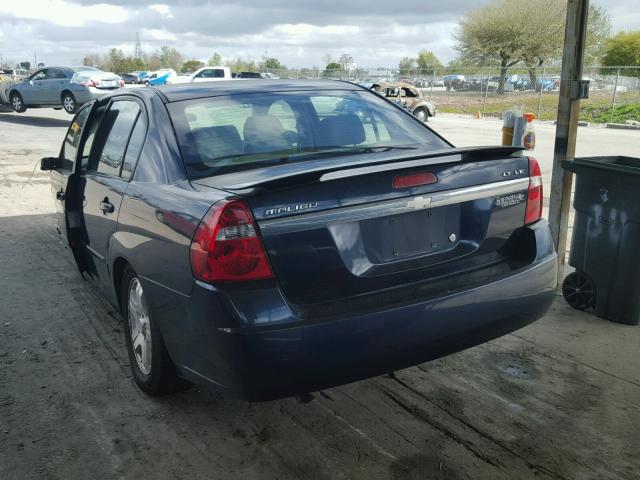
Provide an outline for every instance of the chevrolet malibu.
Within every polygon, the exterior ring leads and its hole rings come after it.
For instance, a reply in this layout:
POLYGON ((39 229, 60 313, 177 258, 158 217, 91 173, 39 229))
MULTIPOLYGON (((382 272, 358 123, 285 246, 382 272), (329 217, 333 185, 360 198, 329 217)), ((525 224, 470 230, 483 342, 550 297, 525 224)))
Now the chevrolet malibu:
POLYGON ((257 401, 299 395, 412 366, 502 336, 543 316, 554 296, 556 257, 547 222, 541 218, 543 195, 539 163, 512 147, 456 148, 400 107, 357 85, 334 81, 258 81, 248 82, 226 81, 122 91, 83 106, 73 120, 57 157, 43 158, 40 168, 50 171, 59 224, 82 275, 120 309, 124 319, 125 340, 135 383, 150 396, 168 394, 188 381, 257 401), (338 107, 346 100, 358 104, 361 115, 345 112, 338 107))

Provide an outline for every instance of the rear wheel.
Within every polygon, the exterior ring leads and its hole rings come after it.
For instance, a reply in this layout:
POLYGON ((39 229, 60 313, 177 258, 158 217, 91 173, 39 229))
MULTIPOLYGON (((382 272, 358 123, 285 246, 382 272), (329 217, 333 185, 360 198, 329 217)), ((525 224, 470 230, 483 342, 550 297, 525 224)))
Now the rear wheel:
POLYGON ((428 120, 429 115, 427 110, 423 108, 418 108, 414 113, 415 117, 422 122, 427 122, 428 120))
POLYGON ((26 111, 26 107, 24 103, 23 99, 20 93, 16 92, 12 92, 10 98, 11 105, 15 112, 20 113, 22 113, 26 111))
POLYGON ((563 296, 570 306, 579 310, 585 310, 594 308, 596 295, 595 287, 590 277, 585 273, 581 271, 575 271, 568 275, 563 282, 562 289, 563 296))
POLYGON ((134 271, 127 267, 123 275, 121 297, 121 309, 125 322, 125 341, 134 379, 139 388, 151 396, 162 396, 173 392, 181 388, 183 384, 178 377, 176 370, 167 352, 158 327, 151 318, 149 304, 141 283, 134 271))
POLYGON ((73 95, 69 92, 64 92, 61 97, 62 105, 65 111, 70 114, 75 114, 77 107, 76 101, 73 95))

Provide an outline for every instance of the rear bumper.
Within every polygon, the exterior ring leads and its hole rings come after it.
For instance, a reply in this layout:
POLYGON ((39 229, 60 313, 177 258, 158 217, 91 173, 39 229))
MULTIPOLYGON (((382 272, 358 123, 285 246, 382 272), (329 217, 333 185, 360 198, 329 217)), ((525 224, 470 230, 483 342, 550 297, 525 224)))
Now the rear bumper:
POLYGON ((91 101, 99 99, 106 95, 114 92, 119 91, 119 88, 109 89, 100 89, 93 87, 86 87, 86 88, 74 91, 73 92, 76 102, 80 105, 87 103, 91 101))
POLYGON ((275 297, 264 294, 271 304, 268 310, 277 323, 238 328, 219 327, 225 316, 235 310, 215 291, 197 286, 189 302, 189 307, 178 331, 165 323, 161 327, 169 350, 183 375, 198 383, 230 389, 251 400, 268 400, 317 390, 366 378, 418 364, 476 345, 523 327, 544 315, 554 298, 557 273, 556 257, 547 223, 543 221, 529 228, 535 231, 537 254, 533 263, 510 274, 477 287, 432 299, 375 312, 330 320, 301 322, 285 304, 273 305, 275 297))

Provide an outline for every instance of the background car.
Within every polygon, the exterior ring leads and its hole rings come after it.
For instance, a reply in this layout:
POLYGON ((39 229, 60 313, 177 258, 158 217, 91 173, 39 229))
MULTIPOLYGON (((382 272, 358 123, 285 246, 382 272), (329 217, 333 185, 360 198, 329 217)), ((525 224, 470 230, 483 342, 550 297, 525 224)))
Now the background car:
POLYGON ((246 72, 241 72, 237 74, 236 78, 249 79, 270 79, 269 75, 265 73, 257 72, 248 72, 244 71, 246 72))
POLYGON ((216 66, 215 67, 207 66, 199 69, 194 72, 175 76, 167 77, 166 84, 178 84, 196 82, 217 81, 228 80, 232 79, 230 67, 216 66))
POLYGON ((422 92, 417 88, 411 85, 401 82, 396 82, 392 83, 374 83, 371 88, 395 103, 405 108, 421 121, 427 122, 429 118, 436 115, 436 110, 434 104, 425 98, 422 92))
POLYGON ((11 84, 8 94, 9 103, 16 112, 22 113, 28 108, 53 107, 62 107, 68 113, 73 114, 82 105, 121 87, 120 77, 110 72, 104 72, 96 68, 84 67, 47 67, 37 71, 21 82, 11 84))
POLYGON ((29 71, 24 69, 18 69, 4 68, 0 70, 0 77, 2 77, 4 81, 18 81, 23 79, 29 75, 29 71))
MULTIPOLYGON (((149 395, 164 395, 181 387, 180 378, 256 401, 303 394, 416 365, 511 332, 542 317, 555 297, 557 261, 548 224, 542 219, 542 178, 537 161, 510 147, 455 148, 412 116, 369 91, 345 81, 271 81, 231 82, 126 90, 83 107, 73 120, 58 157, 42 159, 41 168, 49 171, 58 221, 81 272, 90 272, 89 287, 101 292, 123 313, 125 342, 135 383, 149 395), (370 113, 367 122, 337 107, 347 101, 370 113)), ((56 241, 46 252, 55 256, 56 241)))
POLYGON ((152 72, 148 72, 148 74, 143 81, 144 84, 148 86, 156 86, 165 85, 170 77, 174 77, 178 74, 172 69, 162 69, 152 72))
POLYGON ((121 77, 125 84, 137 84, 141 83, 141 79, 140 78, 137 74, 133 73, 124 73, 119 75, 121 77))
POLYGON ((447 75, 443 77, 443 83, 447 90, 458 90, 462 88, 465 84, 466 80, 464 75, 447 75))

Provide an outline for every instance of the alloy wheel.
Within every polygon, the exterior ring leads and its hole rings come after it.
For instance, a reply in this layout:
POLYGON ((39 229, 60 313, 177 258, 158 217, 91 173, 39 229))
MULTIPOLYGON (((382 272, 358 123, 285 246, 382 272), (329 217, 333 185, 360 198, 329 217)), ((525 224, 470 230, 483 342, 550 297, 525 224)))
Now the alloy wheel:
POLYGON ((70 96, 66 94, 63 98, 63 106, 65 110, 69 113, 73 113, 75 109, 75 103, 74 99, 70 96))
POLYGON ((149 375, 151 371, 152 361, 152 341, 149 315, 142 286, 137 278, 133 278, 130 283, 129 288, 128 308, 129 330, 133 352, 138 366, 141 372, 145 375, 149 375))

